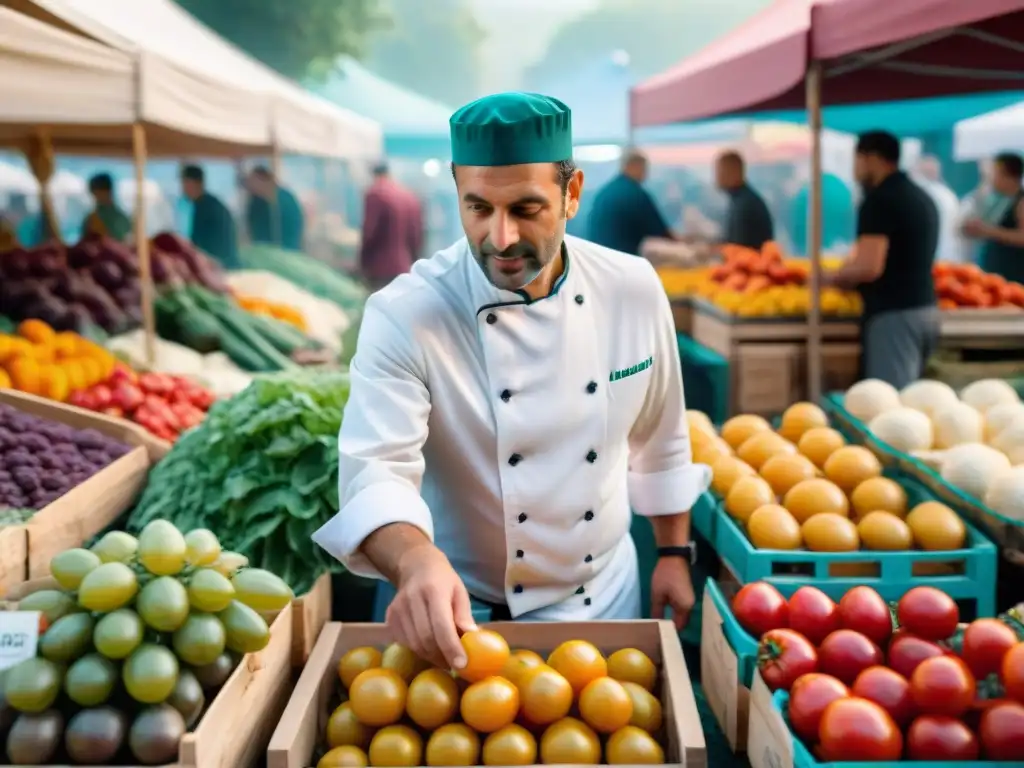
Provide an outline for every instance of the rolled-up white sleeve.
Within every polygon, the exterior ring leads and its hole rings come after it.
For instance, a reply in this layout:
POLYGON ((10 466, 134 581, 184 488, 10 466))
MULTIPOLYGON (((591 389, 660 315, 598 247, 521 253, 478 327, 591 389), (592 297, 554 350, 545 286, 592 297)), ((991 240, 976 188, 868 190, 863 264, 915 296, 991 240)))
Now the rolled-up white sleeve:
POLYGON ((350 393, 339 437, 339 513, 313 534, 312 540, 337 559, 353 574, 383 578, 359 549, 365 539, 381 527, 395 523, 406 523, 419 527, 430 540, 434 539, 431 513, 419 493, 425 465, 422 449, 428 433, 428 419, 431 407, 421 351, 416 347, 412 329, 400 329, 376 295, 368 302, 360 330, 357 349, 350 368, 350 393))
POLYGON ((710 467, 693 463, 677 342, 670 304, 659 282, 656 289, 657 301, 653 373, 643 406, 629 436, 629 464, 628 487, 631 505, 638 514, 649 517, 676 514, 689 511, 698 499, 709 487, 712 475, 710 467))

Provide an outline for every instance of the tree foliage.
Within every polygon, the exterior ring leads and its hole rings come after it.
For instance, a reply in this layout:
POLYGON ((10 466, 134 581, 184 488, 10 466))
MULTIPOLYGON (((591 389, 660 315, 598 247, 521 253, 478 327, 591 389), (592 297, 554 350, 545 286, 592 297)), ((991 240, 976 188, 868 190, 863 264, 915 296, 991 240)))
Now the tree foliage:
POLYGON ((385 7, 392 21, 391 28, 373 37, 365 64, 379 75, 416 92, 447 104, 456 106, 475 97, 478 89, 478 53, 486 35, 466 0, 391 0, 385 7))
POLYGON ((178 4, 220 35, 284 75, 296 79, 304 77, 311 65, 345 54, 361 58, 366 52, 369 33, 388 26, 387 16, 378 0, 177 0, 178 4))
POLYGON ((585 66, 600 57, 608 56, 618 49, 629 53, 631 70, 639 77, 645 77, 661 71, 694 52, 768 5, 772 0, 687 0, 683 2, 666 2, 662 0, 602 0, 593 10, 564 25, 552 39, 544 56, 523 73, 523 88, 540 89, 557 74, 585 66))

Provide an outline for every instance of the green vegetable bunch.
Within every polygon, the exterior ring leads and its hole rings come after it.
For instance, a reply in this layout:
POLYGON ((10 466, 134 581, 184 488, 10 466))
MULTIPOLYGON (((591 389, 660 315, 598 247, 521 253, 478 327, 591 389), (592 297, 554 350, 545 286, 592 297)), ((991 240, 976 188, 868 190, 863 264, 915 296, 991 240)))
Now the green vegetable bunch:
POLYGON ((360 313, 369 293, 356 279, 344 275, 328 265, 306 254, 266 245, 250 245, 240 249, 240 259, 244 268, 268 271, 284 278, 310 293, 334 303, 349 313, 360 313))
POLYGON ((316 579, 326 571, 342 571, 341 565, 311 541, 311 535, 338 511, 338 465, 337 438, 349 392, 348 374, 332 371, 305 371, 260 377, 239 395, 214 405, 200 426, 184 434, 165 458, 151 471, 147 488, 127 521, 127 530, 137 532, 154 519, 167 519, 183 530, 208 528, 216 533, 225 548, 246 555, 252 565, 280 575, 298 595, 306 593, 316 579))

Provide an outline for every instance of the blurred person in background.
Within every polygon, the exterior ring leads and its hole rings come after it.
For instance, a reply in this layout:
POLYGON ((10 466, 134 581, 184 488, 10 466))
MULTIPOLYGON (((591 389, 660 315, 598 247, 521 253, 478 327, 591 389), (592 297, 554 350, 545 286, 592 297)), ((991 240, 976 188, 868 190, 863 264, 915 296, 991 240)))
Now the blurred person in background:
POLYGON ((98 173, 90 178, 88 187, 95 204, 93 211, 87 215, 81 227, 81 238, 91 235, 108 237, 121 242, 126 241, 132 232, 132 223, 130 218, 117 204, 115 200, 113 177, 107 173, 98 173))
POLYGON ((774 227, 769 209, 763 198, 747 183, 745 164, 741 155, 734 151, 726 151, 717 157, 715 169, 716 184, 728 197, 728 206, 722 239, 725 243, 736 244, 759 251, 765 243, 774 239, 774 227))
POLYGON ((960 201, 956 194, 943 180, 941 163, 934 155, 923 155, 918 162, 913 180, 920 185, 931 198, 935 205, 939 216, 939 239, 936 255, 936 261, 954 262, 961 260, 962 248, 960 241, 960 201))
POLYGON ((250 239, 253 243, 272 244, 288 250, 303 251, 305 230, 305 214, 299 200, 290 190, 279 184, 270 170, 263 166, 257 166, 246 178, 245 187, 249 194, 246 206, 246 221, 250 239))
POLYGON ((860 291, 864 308, 861 320, 862 378, 878 378, 899 389, 922 377, 929 356, 937 343, 939 320, 932 270, 939 237, 939 216, 935 205, 927 193, 899 169, 901 144, 899 140, 889 132, 875 131, 859 136, 855 154, 855 177, 865 191, 858 213, 857 240, 850 254, 839 269, 823 274, 823 285, 860 291))
POLYGON ((630 150, 625 153, 620 172, 596 193, 587 221, 588 239, 596 244, 632 255, 639 255, 642 241, 648 238, 675 238, 651 195, 643 186, 648 174, 649 165, 646 156, 638 150, 630 150))
POLYGON ((424 223, 421 203, 416 195, 391 177, 387 163, 381 163, 373 168, 373 181, 366 193, 364 203, 362 236, 359 261, 362 275, 374 291, 386 286, 396 277, 409 271, 414 261, 420 258, 424 239, 424 223))
POLYGON ((1024 179, 1024 160, 1019 154, 1003 153, 995 157, 992 166, 991 185, 993 194, 982 205, 976 214, 963 223, 964 235, 982 242, 979 264, 985 271, 1000 275, 1010 281, 1024 283, 1024 191, 1021 184, 1024 179))
POLYGON ((226 269, 236 269, 240 267, 236 226, 232 213, 221 200, 206 190, 204 170, 197 165, 187 165, 182 169, 181 178, 182 192, 185 198, 191 201, 193 210, 190 239, 197 248, 210 256, 226 269))

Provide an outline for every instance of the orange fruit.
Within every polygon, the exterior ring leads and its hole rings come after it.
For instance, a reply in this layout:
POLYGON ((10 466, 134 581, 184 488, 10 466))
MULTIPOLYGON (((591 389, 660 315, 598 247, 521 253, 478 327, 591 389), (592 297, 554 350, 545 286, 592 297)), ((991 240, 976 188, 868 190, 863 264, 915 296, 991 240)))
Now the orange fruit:
POLYGON ((581 717, 591 728, 600 733, 612 733, 628 724, 632 716, 632 700, 621 683, 609 677, 602 677, 594 680, 584 688, 579 697, 579 710, 581 717))
POLYGON ((859 519, 872 512, 877 511, 887 512, 902 518, 906 518, 908 507, 908 498, 906 492, 898 482, 886 477, 872 477, 857 485, 850 498, 855 519, 859 519))
POLYGON ((845 446, 832 453, 826 461, 823 468, 826 477, 840 487, 845 493, 850 494, 864 481, 882 475, 882 467, 876 456, 869 450, 862 446, 845 446))
POLYGON ((747 534, 752 544, 759 549, 786 550, 797 550, 802 544, 800 525, 788 510, 778 504, 769 504, 756 509, 746 522, 747 534))
POLYGON ((397 643, 393 643, 386 648, 381 657, 379 666, 395 671, 407 684, 422 671, 430 667, 429 663, 420 658, 408 648, 397 643))
POLYGON ((375 766, 394 767, 417 766, 421 765, 423 750, 423 744, 422 739, 416 731, 406 725, 388 725, 377 732, 372 739, 368 753, 370 765, 375 766))
POLYGON ((661 747, 647 731, 634 726, 627 726, 611 734, 606 745, 606 760, 609 765, 663 764, 665 762, 664 753, 661 747))
POLYGON ((468 661, 464 668, 457 670, 458 675, 469 682, 474 683, 500 674, 510 656, 510 650, 504 638, 496 632, 484 629, 465 633, 460 639, 468 661))
POLYGON ((745 414, 733 417, 727 420, 722 426, 720 433, 721 438, 734 450, 738 449, 742 444, 755 434, 762 432, 771 432, 771 425, 762 417, 754 415, 745 414))
POLYGON ((335 709, 329 718, 326 730, 326 740, 329 747, 353 746, 364 750, 368 747, 373 734, 373 729, 361 723, 356 717, 352 709, 351 702, 344 702, 335 709))
POLYGON ((743 477, 736 481, 725 500, 724 506, 727 513, 734 518, 742 522, 746 522, 755 510, 765 505, 775 503, 776 499, 775 495, 767 481, 760 477, 755 476, 751 477, 743 477))
POLYGON ((549 726, 544 732, 540 741, 541 764, 562 764, 595 765, 601 762, 601 744, 598 736, 588 725, 572 717, 567 717, 549 726))
POLYGON ((552 651, 546 663, 564 677, 570 684, 575 694, 579 694, 587 684, 593 680, 607 675, 607 662, 596 646, 584 640, 570 640, 561 644, 552 651))
POLYGON ((797 445, 799 452, 811 460, 820 470, 831 454, 847 444, 841 433, 834 429, 826 427, 818 427, 807 430, 801 437, 797 445))
POLYGON ((781 498, 794 486, 801 481, 811 479, 817 476, 818 471, 809 458, 799 454, 780 454, 770 458, 761 468, 760 475, 768 482, 776 496, 781 498))
POLYGON ((655 733, 662 726, 663 712, 660 701, 648 690, 633 682, 624 682, 623 686, 630 698, 633 706, 632 713, 629 724, 641 728, 650 733, 655 733))
POLYGON ((347 690, 358 675, 365 670, 381 666, 382 654, 378 649, 371 647, 357 647, 346 652, 339 661, 337 670, 342 686, 347 690))
POLYGON ((522 677, 519 685, 521 714, 524 718, 533 725, 543 726, 565 717, 572 707, 574 696, 572 687, 564 677, 546 664, 528 670, 522 677))
POLYGON ((901 518, 884 511, 873 511, 862 517, 857 524, 858 531, 861 543, 864 549, 880 551, 904 551, 913 548, 913 535, 911 529, 901 518))
POLYGON ((801 532, 805 546, 809 550, 815 552, 850 552, 858 550, 860 546, 860 540, 858 530, 855 524, 846 517, 832 513, 822 513, 811 516, 801 527, 801 532))
POLYGON ((834 483, 821 477, 800 482, 787 493, 783 500, 783 506, 791 513, 798 523, 802 524, 815 515, 821 513, 829 513, 836 514, 846 517, 849 513, 849 503, 845 493, 834 483))
POLYGON ((451 721, 459 710, 460 693, 457 682, 450 674, 440 669, 435 668, 426 670, 417 675, 409 685, 406 700, 406 712, 411 720, 421 728, 428 731, 436 729, 451 721))
POLYGON ((480 740, 477 734, 469 727, 460 723, 450 723, 440 727, 430 735, 426 747, 426 766, 476 766, 480 749, 480 740))
POLYGON ((363 725, 376 726, 386 726, 398 722, 404 713, 408 688, 404 681, 395 671, 378 668, 373 668, 360 673, 355 679, 349 689, 349 701, 354 715, 363 725))
POLYGON ((712 488, 719 496, 725 497, 736 481, 742 477, 756 475, 755 470, 747 464, 734 456, 719 456, 712 465, 712 471, 713 475, 712 488))
POLYGON ((509 681, 499 677, 490 677, 470 685, 463 694, 460 707, 462 718, 466 724, 481 733, 492 733, 512 723, 518 714, 520 701, 518 689, 509 681))
POLYGON ((692 453, 694 462, 712 465, 716 459, 722 456, 731 455, 732 449, 725 441, 716 436, 705 436, 692 444, 692 453))
POLYGON ((316 768, 361 768, 368 765, 368 756, 363 750, 355 746, 348 745, 331 748, 318 762, 316 768))
POLYGON ((521 649, 512 652, 500 673, 500 677, 504 677, 514 684, 518 686, 520 679, 525 673, 534 668, 545 664, 544 660, 540 655, 535 652, 530 650, 521 649))
POLYGON ((781 436, 794 443, 798 442, 805 433, 812 429, 828 427, 828 418, 824 410, 814 403, 806 402, 799 402, 789 407, 783 414, 778 432, 781 436))
POLYGON ((487 736, 484 742, 482 756, 483 765, 502 766, 521 766, 532 765, 536 762, 537 750, 537 744, 533 735, 526 729, 516 724, 510 724, 487 736))
POLYGON ((656 667, 649 657, 640 650, 633 648, 625 648, 614 652, 607 658, 608 676, 622 683, 630 682, 635 683, 649 691, 653 691, 656 684, 658 675, 656 667))
POLYGON ((959 550, 965 545, 967 538, 967 529, 957 513, 944 504, 932 501, 916 505, 907 516, 906 521, 913 534, 916 545, 921 549, 926 551, 959 550))
POLYGON ((756 470, 760 470, 768 460, 774 456, 782 454, 793 454, 797 452, 796 446, 773 432, 762 432, 754 435, 740 446, 736 453, 738 457, 756 470))

